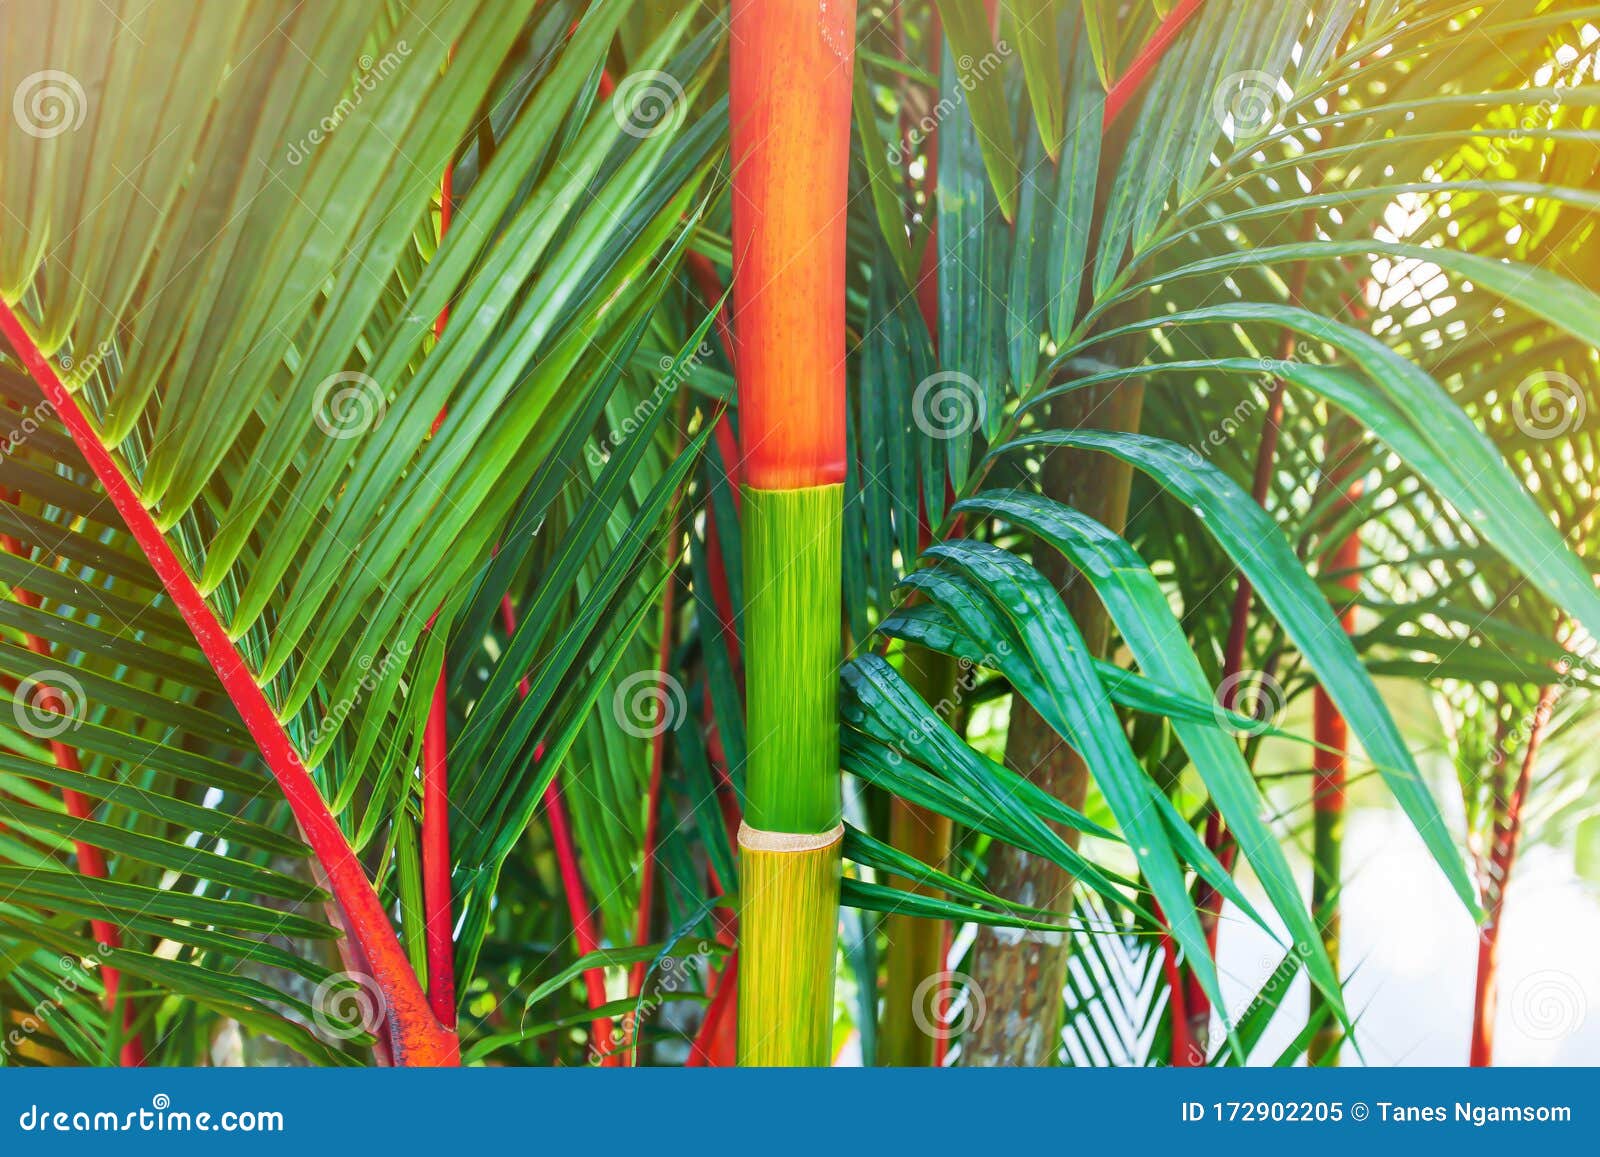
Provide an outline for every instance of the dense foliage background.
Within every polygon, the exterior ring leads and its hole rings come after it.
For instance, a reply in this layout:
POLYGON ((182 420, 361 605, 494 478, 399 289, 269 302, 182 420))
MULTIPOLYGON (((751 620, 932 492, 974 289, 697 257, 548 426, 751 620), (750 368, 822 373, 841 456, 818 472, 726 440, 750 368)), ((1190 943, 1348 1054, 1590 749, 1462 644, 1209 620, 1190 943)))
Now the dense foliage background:
MULTIPOLYGON (((732 1064, 739 952, 737 839, 747 768, 743 464, 732 311, 733 236, 727 5, 604 0, 205 4, 12 0, 0 8, 0 81, 13 98, 0 152, 0 498, 0 1003, 6 1064, 449 1062, 732 1064)), ((1357 865, 1342 855, 1349 801, 1394 809, 1415 872, 1479 925, 1471 1060, 1492 1059, 1499 932, 1518 851, 1583 848, 1594 835, 1596 442, 1598 9, 1562 0, 861 1, 850 45, 827 43, 854 79, 849 195, 834 214, 846 253, 845 313, 848 459, 841 543, 840 728, 846 823, 834 1039, 841 1058, 871 1064, 1172 1064, 1370 1061, 1339 921, 1357 865), (1267 946, 1244 968, 1228 939, 1267 946)), ((1511 1003, 1548 1040, 1581 1027, 1595 979, 1557 970, 1511 1003)))

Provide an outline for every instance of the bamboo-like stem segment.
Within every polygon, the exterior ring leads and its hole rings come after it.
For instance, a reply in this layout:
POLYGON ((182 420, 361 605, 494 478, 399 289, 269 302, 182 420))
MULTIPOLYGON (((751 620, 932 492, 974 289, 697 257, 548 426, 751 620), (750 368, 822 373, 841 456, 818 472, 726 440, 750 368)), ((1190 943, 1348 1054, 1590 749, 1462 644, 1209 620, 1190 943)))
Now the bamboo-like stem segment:
POLYGON ((741 829, 739 1059, 742 1065, 825 1065, 829 1061, 839 882, 842 803, 838 765, 837 669, 841 659, 840 520, 843 486, 832 485, 784 491, 744 489, 748 738, 746 827, 741 829))
POLYGON ((842 485, 831 485, 792 490, 744 489, 744 520, 748 745, 746 821, 754 828, 776 832, 817 833, 830 830, 841 820, 842 806, 838 765, 837 680, 841 656, 841 545, 842 485))
POLYGON ((746 825, 740 831, 742 909, 740 960, 739 1062, 741 1066, 828 1066, 832 1051, 832 999, 843 827, 811 837, 760 831, 746 825))
POLYGON ((842 648, 841 523, 846 466, 844 290, 856 0, 733 0, 730 19, 729 107, 732 166, 733 320, 742 458, 747 739, 745 822, 741 836, 739 1058, 746 1065, 824 1065, 829 1061, 840 854, 839 827, 842 810, 838 754, 837 681, 842 648))
POLYGON ((845 480, 845 257, 856 0, 734 0, 731 11, 730 64, 730 139, 733 179, 734 339, 745 481, 754 486, 782 490, 845 480))

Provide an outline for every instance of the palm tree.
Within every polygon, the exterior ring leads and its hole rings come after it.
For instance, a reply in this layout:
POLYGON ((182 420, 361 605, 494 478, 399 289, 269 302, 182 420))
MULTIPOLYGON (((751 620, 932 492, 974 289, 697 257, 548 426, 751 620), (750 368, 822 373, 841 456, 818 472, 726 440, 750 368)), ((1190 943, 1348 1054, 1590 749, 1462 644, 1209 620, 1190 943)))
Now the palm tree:
POLYGON ((1295 1049, 1329 1061, 1351 1031, 1337 948, 1338 824, 1304 822, 1339 774, 1382 781, 1467 909, 1493 908, 1419 769, 1411 723, 1390 709, 1406 682, 1450 702, 1459 755, 1538 687, 1563 684, 1549 745, 1588 700, 1587 641, 1600 634, 1600 598, 1578 545, 1593 523, 1588 435, 1514 432, 1517 383, 1557 371, 1587 399, 1600 318, 1582 253, 1593 208, 1585 18, 1570 4, 1283 3, 1004 3, 643 5, 624 0, 306 5, 264 0, 241 6, 9 4, 0 13, 13 104, 0 161, 1 510, 0 695, 0 1014, 26 1030, 8 1062, 732 1063, 797 1064, 827 1064, 851 1028, 867 1061, 999 1063, 1247 1061, 1300 972, 1316 994, 1295 1049), (1245 1011, 1224 1009, 1215 952, 1223 907, 1283 940, 1283 960, 1245 1011), (1305 692, 1349 731, 1297 735, 1273 707, 1305 692), (1288 851, 1304 835, 1320 875, 1310 902, 1288 851))
MULTIPOLYGON (((1473 293, 1460 326, 1489 314, 1515 319, 1522 366, 1551 365, 1574 340, 1587 366, 1593 329, 1553 303, 1588 299, 1547 251, 1465 250, 1453 222, 1520 196, 1564 215, 1563 237, 1584 218, 1582 179, 1551 186, 1550 139, 1584 140, 1562 117, 1587 106, 1567 89, 1583 71, 1584 18, 1571 6, 1279 5, 1265 24, 1249 6, 1212 3, 1154 8, 1050 5, 1003 10, 997 27, 941 4, 950 49, 937 76, 911 63, 935 25, 907 20, 871 54, 875 119, 863 145, 862 262, 870 264, 858 429, 890 467, 863 484, 863 619, 882 614, 880 630, 923 646, 927 618, 968 624, 964 655, 999 672, 1013 693, 1006 759, 1064 802, 1119 814, 1110 766, 1059 711, 1035 737, 1029 681, 1055 695, 1085 684, 1023 644, 1034 670, 977 658, 1054 601, 946 585, 1000 576, 944 543, 922 553, 923 569, 883 567, 894 526, 906 560, 919 504, 947 514, 936 538, 964 534, 1025 557, 1062 595, 1089 653, 1247 712, 1314 690, 1322 701, 1317 799, 1349 761, 1384 778, 1468 907, 1478 903, 1398 731, 1364 674, 1348 681, 1340 669, 1368 648, 1364 617, 1337 616, 1322 599, 1364 601, 1352 578, 1427 567, 1426 555, 1350 560, 1366 520, 1390 523, 1400 497, 1421 490, 1434 505, 1422 526, 1445 540, 1464 515, 1472 542, 1575 617, 1592 619, 1593 579, 1514 478, 1525 478, 1469 420, 1475 364, 1440 338, 1449 314, 1392 315, 1405 295, 1377 296, 1375 274, 1410 265, 1473 293), (928 441, 899 382, 959 384, 965 409, 928 441), (919 282, 937 284, 936 346, 901 354, 905 307, 919 282), (1463 151, 1509 134, 1522 180, 1461 168, 1463 151), (1385 209, 1399 200, 1438 233, 1415 238, 1384 231, 1385 209), (1124 132, 1104 112, 1127 75, 1142 82, 1124 132), (1116 473, 1089 464, 1111 458, 1136 467, 1131 507, 1116 473), (934 257, 895 256, 905 219, 934 257), (912 587, 919 634, 906 632, 895 581, 912 587), (1365 752, 1335 758, 1344 727, 1365 752), (1059 109, 1040 77, 1066 75, 1059 109), (1469 472, 1474 486, 1492 477, 1497 499, 1461 488, 1469 472), (938 173, 935 194, 917 187, 924 166, 938 173), (1546 545, 1523 555, 1513 541, 1527 535, 1546 545), (1343 645, 1340 617, 1358 632, 1355 649, 1343 645), (1108 640, 1094 634, 1100 613, 1113 620, 1108 640), (882 270, 901 283, 876 296, 882 270), (1439 370, 1435 350, 1461 359, 1439 370)), ((1145 1053, 1183 1064, 1208 1055, 1217 911, 1241 852, 1297 946, 1290 963, 1312 974, 1322 1059, 1345 1027, 1337 991, 1338 809, 1317 808, 1315 912, 1306 912, 1275 854, 1294 815, 1267 829, 1247 768, 1257 765, 1270 719, 1251 729, 1241 760, 1196 726, 1133 721, 1130 751, 1200 844, 1195 885, 1165 884, 1140 860, 1161 918, 1111 921, 1165 944, 1132 974, 1170 973, 1160 1037, 1145 1053)), ((1044 1030, 967 1034, 974 1063, 1044 1063, 1056 1054, 1057 978, 1084 938, 980 936, 969 960, 970 988, 1012 1010, 1026 989, 1044 1030)), ((1060 908, 1074 877, 994 850, 979 860, 996 892, 1060 908)), ((1437 680, 1449 669, 1411 652, 1405 675, 1437 680)))
MULTIPOLYGON (((183 1004, 277 1035, 318 1060, 339 1058, 346 1038, 368 1040, 397 1062, 451 1063, 459 1053, 450 1015, 424 998, 448 979, 427 973, 427 879, 443 867, 456 895, 455 968, 465 989, 494 916, 494 884, 652 602, 641 580, 659 588, 660 526, 703 438, 641 469, 668 409, 653 407, 580 486, 584 447, 670 282, 659 255, 681 247, 721 143, 721 123, 651 106, 652 92, 597 105, 594 80, 629 6, 617 3, 561 12, 426 3, 392 19, 386 6, 314 13, 274 3, 203 11, 157 5, 121 25, 80 29, 75 6, 7 9, 7 39, 29 92, 8 135, 4 330, 29 379, 9 371, 6 394, 28 431, 10 447, 15 601, 31 640, 11 666, 19 730, 8 738, 8 935, 31 949, 35 974, 17 983, 50 987, 39 960, 95 956, 94 944, 60 915, 90 913, 118 935, 97 957, 137 1018, 108 1018, 66 1045, 92 1060, 129 1032, 163 1044, 158 1059, 192 1058, 204 1042, 171 1026, 183 1004), (451 835, 441 867, 415 777, 439 662, 454 638, 452 709, 472 712, 452 729, 451 835), (484 670, 484 607, 525 591, 519 630, 494 642, 500 663, 484 670), (435 216, 440 174, 454 165, 455 222, 441 241, 435 216), (338 957, 273 948, 271 934, 337 947, 338 957), (94 814, 65 816, 58 788, 95 801, 94 814)), ((639 49, 636 63, 685 109, 708 77, 718 40, 678 19, 639 49)))

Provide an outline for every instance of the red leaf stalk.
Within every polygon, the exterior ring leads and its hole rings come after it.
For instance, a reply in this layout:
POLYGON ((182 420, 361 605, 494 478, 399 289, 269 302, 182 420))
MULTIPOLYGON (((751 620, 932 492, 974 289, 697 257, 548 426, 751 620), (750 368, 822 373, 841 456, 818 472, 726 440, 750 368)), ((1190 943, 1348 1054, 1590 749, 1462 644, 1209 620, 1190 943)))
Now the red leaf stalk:
POLYGON ((435 1019, 378 896, 268 700, 220 622, 87 417, 13 310, 0 302, 0 328, 60 418, 195 637, 252 736, 317 858, 383 993, 398 1064, 439 1065, 460 1063, 458 1038, 435 1019))
MULTIPOLYGON (((1223 677, 1226 687, 1223 706, 1236 709, 1247 639, 1254 590, 1248 579, 1240 574, 1224 654, 1223 677)), ((1275 377, 1268 387, 1268 405, 1254 470, 1251 497, 1265 509, 1270 492, 1284 413, 1284 380, 1275 377)), ((1197 904, 1214 958, 1222 900, 1219 891, 1202 882, 1197 887, 1197 904)), ((1218 855, 1225 869, 1231 871, 1237 852, 1215 811, 1207 816, 1206 846, 1218 855)), ((1291 271, 1289 301, 1296 304, 1303 298, 1309 263, 1300 260, 1291 271)), ((1210 999, 1193 977, 1189 989, 1192 1017, 1209 1017, 1210 999)), ((1280 337, 1278 358, 1287 361, 1295 355, 1296 332, 1286 328, 1280 337)), ((1314 209, 1305 212, 1300 236, 1306 241, 1315 236, 1316 218, 1314 209)))
MULTIPOLYGON (((108 879, 109 874, 103 851, 96 846, 74 838, 74 849, 80 873, 87 878, 108 879)), ((92 820, 93 805, 82 793, 62 788, 62 798, 68 815, 75 820, 92 820)), ((82 767, 75 748, 53 739, 49 743, 57 769, 81 773, 82 767)), ((121 978, 120 970, 105 966, 101 971, 105 1008, 113 1013, 117 1009, 121 978)), ((120 1065, 137 1068, 146 1062, 141 1038, 131 1032, 120 1050, 120 1065)), ((91 931, 98 943, 114 950, 122 945, 120 929, 112 923, 91 919, 91 931)), ((70 709, 57 689, 46 685, 39 685, 37 706, 45 712, 60 713, 70 709)), ((25 642, 31 652, 49 661, 53 656, 53 646, 47 639, 28 633, 25 642)), ((27 561, 30 552, 12 535, 0 535, 0 549, 27 561)), ((37 609, 41 606, 41 598, 29 591, 13 587, 12 597, 24 606, 37 609)), ((125 1030, 131 1029, 137 1014, 130 1000, 123 1004, 123 1025, 125 1030)), ((16 494, 7 491, 0 496, 4 501, 16 503, 16 494)))
MULTIPOLYGON (((423 793, 421 850, 425 936, 428 968, 430 1006, 439 1022, 453 1031, 457 1023, 454 964, 454 921, 452 907, 452 856, 449 830, 448 707, 446 672, 442 662, 424 732, 423 751, 423 793)), ((453 208, 453 165, 447 164, 441 181, 440 242, 449 226, 453 208)), ((441 310, 434 327, 436 342, 445 329, 449 313, 448 306, 441 310)), ((447 415, 443 407, 434 421, 430 435, 438 432, 447 415)))
POLYGON ((725 1026, 731 1023, 728 1012, 736 1006, 737 990, 738 956, 736 952, 730 956, 719 977, 717 991, 706 1011, 705 1017, 691 1047, 691 1054, 686 1064, 690 1067, 721 1067, 727 1063, 718 1057, 717 1043, 725 1034, 725 1026))
POLYGON ((1474 1004, 1474 1013, 1469 1062, 1472 1067, 1486 1067, 1492 1064, 1495 1016, 1497 1009, 1498 953, 1505 896, 1520 841, 1522 814, 1538 755, 1559 690, 1557 685, 1549 685, 1542 689, 1528 737, 1526 750, 1516 783, 1504 805, 1504 814, 1496 823, 1487 885, 1488 917, 1480 931, 1474 1004))
MULTIPOLYGON (((1339 972, 1341 931, 1339 896, 1342 880, 1342 857, 1349 737, 1348 724, 1320 683, 1314 691, 1314 733, 1312 802, 1314 815, 1312 912, 1321 929, 1321 938, 1336 976, 1339 972)), ((1360 587, 1361 536, 1358 530, 1349 534, 1329 555, 1324 565, 1337 575, 1337 585, 1353 597, 1360 587)), ((1330 473, 1331 483, 1342 488, 1340 508, 1352 506, 1363 494, 1360 479, 1346 483, 1352 469, 1348 459, 1359 446, 1355 441, 1344 448, 1339 464, 1330 473)), ((1335 1063, 1342 1034, 1338 1025, 1328 1024, 1318 1030, 1308 1056, 1312 1064, 1335 1063)), ((1347 634, 1355 632, 1356 614, 1352 599, 1338 614, 1341 626, 1347 634)), ((1314 1016, 1325 1002, 1321 992, 1312 988, 1310 1009, 1314 1016)))
POLYGON ((1176 941, 1165 929, 1165 918, 1159 904, 1152 902, 1154 915, 1163 928, 1159 938, 1163 976, 1169 992, 1169 1019, 1171 1024, 1170 1063, 1173 1067, 1190 1067, 1200 1063, 1191 1033, 1191 1014, 1186 997, 1186 989, 1179 963, 1176 941))
POLYGON ((442 1025, 454 1029, 456 1022, 452 896, 452 861, 448 820, 449 809, 447 747, 447 688, 443 665, 435 686, 423 742, 422 869, 423 896, 430 1007, 442 1025))
POLYGON ((1125 73, 1115 81, 1107 95, 1103 113, 1103 127, 1109 127, 1127 106, 1192 16, 1199 10, 1205 0, 1184 0, 1166 16, 1125 73))
MULTIPOLYGON (((103 850, 74 837, 74 849, 80 874, 91 879, 109 879, 109 873, 103 850)), ((117 1010, 121 979, 120 970, 108 966, 101 969, 104 1008, 113 1013, 117 1010)), ((62 797, 68 815, 75 820, 93 819, 93 804, 80 792, 63 788, 62 797)), ((53 738, 49 744, 55 764, 61 771, 82 772, 76 749, 53 738)), ((94 918, 89 924, 97 943, 113 950, 122 946, 120 928, 108 922, 94 918)), ((65 713, 70 708, 57 689, 41 684, 37 691, 37 708, 48 713, 65 713)), ((130 1034, 121 1047, 119 1061, 123 1067, 136 1067, 145 1064, 145 1053, 139 1035, 130 1034)), ((47 640, 29 633, 25 638, 30 651, 48 660, 53 657, 53 648, 47 640)), ((0 536, 4 550, 26 560, 27 553, 20 542, 11 535, 0 536)), ((41 600, 29 590, 13 589, 13 597, 24 605, 38 609, 41 600)), ((131 1000, 122 1002, 122 1022, 125 1031, 131 1029, 136 1019, 136 1011, 131 1000)))
MULTIPOLYGON (((574 940, 580 957, 596 951, 600 946, 593 913, 587 899, 587 889, 578 860, 570 822, 558 781, 553 778, 546 790, 543 801, 550 821, 552 842, 574 931, 574 940)), ((622 1062, 611 1050, 614 1025, 609 1018, 598 1018, 592 1025, 592 1042, 605 1067, 614 1067, 622 1062)), ((590 1008, 600 1008, 608 1002, 603 969, 595 968, 583 973, 590 1008)), ((500 612, 502 625, 508 636, 515 634, 518 622, 514 604, 508 594, 502 598, 500 612)), ((519 682, 519 695, 525 699, 531 690, 530 681, 525 675, 519 682)), ((535 751, 535 760, 541 759, 544 751, 542 742, 535 751)))

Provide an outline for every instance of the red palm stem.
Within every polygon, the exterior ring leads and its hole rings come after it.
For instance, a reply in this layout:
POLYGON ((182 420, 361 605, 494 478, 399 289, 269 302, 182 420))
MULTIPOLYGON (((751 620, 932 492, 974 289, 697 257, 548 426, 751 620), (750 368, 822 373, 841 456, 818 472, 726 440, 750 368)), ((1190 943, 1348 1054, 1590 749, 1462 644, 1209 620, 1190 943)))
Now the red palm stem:
MULTIPOLYGON (((449 830, 448 699, 445 666, 442 662, 423 736, 423 793, 421 850, 425 936, 428 967, 430 1006, 440 1023, 453 1030, 456 1024, 452 890, 452 856, 449 830)), ((440 237, 441 243, 452 217, 453 165, 446 164, 441 182, 440 237)), ((447 305, 435 320, 434 330, 436 342, 442 335, 450 313, 447 305)), ((442 407, 429 435, 437 433, 448 413, 442 407)))
POLYGON ((459 1064, 459 1046, 456 1036, 435 1019, 380 900, 269 701, 218 619, 93 426, 13 310, 0 302, 0 328, 59 417, 210 662, 285 797, 309 846, 321 862, 332 890, 384 996, 398 1063, 424 1065, 459 1064))
MULTIPOLYGON (((647 800, 646 830, 641 867, 639 907, 635 931, 635 943, 641 947, 649 942, 651 918, 654 903, 656 872, 656 850, 659 837, 659 818, 665 757, 666 730, 661 730, 651 737, 651 769, 647 800)), ((669 582, 663 599, 661 636, 658 651, 658 670, 664 678, 670 667, 674 622, 676 586, 669 582)), ((634 970, 630 983, 630 995, 637 996, 643 984, 645 966, 642 961, 634 970)))
POLYGON ((1125 73, 1115 81, 1107 95, 1103 113, 1103 125, 1109 127, 1127 106, 1186 24, 1202 5, 1205 0, 1184 0, 1166 16, 1125 73))
MULTIPOLYGON (((574 940, 580 957, 597 951, 601 944, 587 897, 587 889, 579 864, 570 821, 559 782, 553 777, 542 798, 550 824, 552 842, 574 931, 574 940)), ((605 1067, 615 1067, 621 1063, 620 1057, 611 1051, 613 1022, 603 1016, 592 1023, 592 1039, 605 1067)), ((584 972, 586 995, 592 1010, 608 1003, 603 969, 595 968, 584 972)), ((502 625, 508 635, 515 635, 518 620, 514 603, 508 594, 501 599, 500 614, 502 625)), ((519 681, 519 695, 525 699, 532 689, 529 679, 525 676, 519 681)), ((543 759, 544 747, 542 743, 535 750, 535 761, 543 759)))
POLYGON ((447 747, 447 685, 442 663, 424 732, 423 749, 423 790, 421 847, 429 1003, 436 1017, 445 1027, 454 1028, 456 1021, 452 900, 452 862, 448 819, 449 809, 447 747))
POLYGON ((718 1043, 723 1034, 723 1026, 728 1023, 727 1015, 736 1004, 737 989, 738 955, 734 951, 718 977, 716 993, 707 1009, 704 1019, 691 1047, 691 1055, 686 1063, 688 1067, 720 1066, 718 1043))
MULTIPOLYGON (((107 880, 109 873, 103 851, 95 845, 73 839, 78 869, 84 877, 107 880)), ((92 820, 93 805, 82 793, 62 788, 62 799, 68 815, 75 820, 92 820)), ((53 738, 49 743, 57 769, 73 772, 82 772, 76 749, 53 738)), ((116 1012, 121 979, 120 970, 105 966, 101 972, 106 1010, 116 1012)), ((122 944, 119 927, 105 921, 90 919, 91 930, 98 944, 114 949, 122 944)), ((124 1067, 144 1065, 145 1057, 141 1039, 132 1033, 122 1046, 119 1060, 124 1067)), ((68 708, 56 688, 40 686, 38 707, 46 712, 62 712, 68 708)), ((52 643, 29 632, 25 637, 29 651, 48 660, 53 657, 52 643)), ((18 539, 10 535, 0 535, 0 549, 27 561, 29 553, 18 539)), ((36 609, 41 606, 40 597, 29 591, 13 587, 12 597, 25 606, 36 609)), ((127 1030, 135 1022, 135 1009, 129 1000, 123 1004, 123 1025, 127 1030)), ((0 498, 15 504, 16 495, 7 491, 0 498)))
POLYGON ((1477 970, 1475 981, 1474 1017, 1469 1062, 1472 1067, 1486 1067, 1492 1064, 1495 1013, 1497 1009, 1498 953, 1505 896, 1520 841, 1522 812, 1531 783, 1531 778, 1559 689, 1555 684, 1542 689, 1535 712, 1523 761, 1514 788, 1505 803, 1504 815, 1496 825, 1488 882, 1488 918, 1480 930, 1477 970))
POLYGON ((1159 943, 1162 956, 1162 970, 1169 994, 1169 1019, 1171 1023, 1170 1064, 1175 1067, 1191 1067, 1197 1063, 1195 1050, 1190 1032, 1190 1012, 1186 998, 1185 987, 1179 965, 1176 941, 1165 929, 1165 919, 1159 905, 1152 902, 1154 915, 1163 928, 1160 934, 1159 943))

